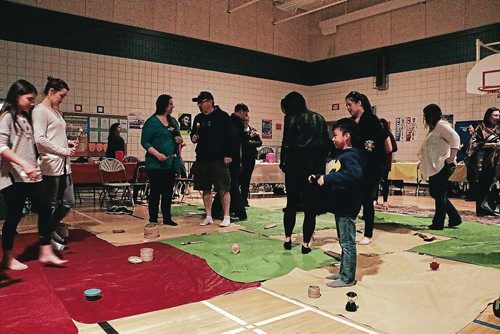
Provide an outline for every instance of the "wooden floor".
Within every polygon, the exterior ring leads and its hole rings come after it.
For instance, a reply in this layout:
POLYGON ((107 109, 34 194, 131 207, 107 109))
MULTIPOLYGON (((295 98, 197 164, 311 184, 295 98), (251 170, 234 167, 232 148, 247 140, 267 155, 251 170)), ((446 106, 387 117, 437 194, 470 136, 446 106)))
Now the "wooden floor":
MULTIPOLYGON (((256 288, 241 291, 196 303, 110 321, 103 324, 76 324, 81 333, 243 333, 378 333, 377 329, 368 328, 343 317, 334 315, 262 288, 256 288)), ((492 312, 491 305, 485 305, 485 311, 473 322, 461 331, 462 334, 499 333, 500 320, 492 312)), ((400 196, 391 196, 389 202, 393 205, 399 205, 418 206, 422 208, 433 208, 435 202, 428 196, 414 196, 410 189, 410 195, 400 196)), ((286 201, 284 197, 253 198, 249 201, 252 206, 278 209, 283 207, 286 201)), ((108 215, 82 215, 88 217, 82 224, 102 224, 100 220, 119 219, 108 215)), ((474 203, 458 199, 453 201, 459 210, 474 210, 474 203)), ((201 203, 200 198, 196 196, 192 196, 184 200, 194 203, 201 203)), ((23 230, 27 231, 36 226, 25 222, 23 230)), ((87 208, 75 208, 75 211, 82 212, 87 208)))

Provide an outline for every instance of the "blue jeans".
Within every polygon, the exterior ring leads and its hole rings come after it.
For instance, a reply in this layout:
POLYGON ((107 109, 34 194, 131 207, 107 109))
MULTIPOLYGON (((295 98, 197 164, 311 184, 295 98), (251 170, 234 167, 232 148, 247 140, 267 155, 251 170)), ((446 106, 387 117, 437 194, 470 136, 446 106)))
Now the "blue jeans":
POLYGON ((450 169, 450 164, 445 163, 445 164, 441 171, 437 174, 429 177, 429 189, 431 197, 435 200, 435 213, 430 228, 436 230, 441 230, 444 228, 445 218, 448 215, 450 225, 453 226, 461 223, 461 216, 453 205, 449 200, 447 196, 447 190, 448 180, 451 174, 450 169))
POLYGON ((355 219, 350 217, 336 215, 335 216, 337 233, 342 251, 341 256, 341 261, 339 274, 341 280, 345 283, 351 283, 355 280, 357 256, 356 245, 355 238, 356 240, 356 234, 355 219))

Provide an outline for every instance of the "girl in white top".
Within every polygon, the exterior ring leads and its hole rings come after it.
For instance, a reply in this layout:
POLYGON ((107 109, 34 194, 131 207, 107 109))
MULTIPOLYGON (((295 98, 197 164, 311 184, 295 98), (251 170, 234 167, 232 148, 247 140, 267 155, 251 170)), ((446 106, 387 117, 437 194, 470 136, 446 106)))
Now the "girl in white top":
POLYGON ((45 192, 42 205, 39 211, 39 225, 44 227, 40 232, 40 245, 51 245, 57 249, 64 249, 64 247, 56 242, 66 242, 54 232, 56 227, 68 213, 75 202, 69 157, 73 156, 78 145, 78 140, 68 140, 66 134, 66 123, 58 107, 63 101, 69 91, 69 87, 63 80, 49 77, 44 91, 45 96, 42 102, 35 107, 33 114, 34 137, 40 155, 39 159, 43 178, 42 184, 45 192))
POLYGON ((447 196, 447 186, 449 177, 452 175, 456 166, 454 162, 460 145, 460 138, 448 122, 442 119, 442 113, 440 108, 435 104, 430 104, 423 109, 424 114, 425 126, 429 128, 429 132, 423 144, 418 153, 420 161, 420 169, 425 179, 429 178, 429 188, 431 197, 435 200, 435 212, 432 223, 428 228, 434 230, 443 230, 446 214, 449 219, 448 227, 454 227, 460 225, 462 221, 460 215, 447 196))
MULTIPOLYGON (((41 174, 38 166, 29 111, 33 106, 38 91, 31 83, 21 79, 12 84, 7 94, 6 100, 0 112, 0 161, 1 167, 0 186, 6 205, 7 215, 2 230, 2 245, 3 251, 2 266, 12 270, 22 270, 29 267, 14 258, 13 253, 13 245, 17 227, 22 217, 24 204, 29 196, 34 203, 36 192, 35 184, 41 180, 41 174)), ((52 257, 46 257, 47 260, 55 256, 49 248, 52 257)))

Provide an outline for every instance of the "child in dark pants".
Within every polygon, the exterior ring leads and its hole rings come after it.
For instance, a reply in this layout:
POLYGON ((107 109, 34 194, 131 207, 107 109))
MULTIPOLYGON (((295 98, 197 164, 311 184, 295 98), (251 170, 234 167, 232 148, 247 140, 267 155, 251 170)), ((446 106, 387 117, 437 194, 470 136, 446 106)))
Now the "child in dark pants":
POLYGON ((326 283, 328 287, 346 287, 355 284, 356 262, 357 258, 356 249, 356 235, 355 220, 361 208, 361 197, 359 193, 361 188, 361 183, 363 176, 363 167, 366 161, 366 157, 363 151, 357 148, 353 148, 353 143, 357 137, 357 125, 352 119, 344 118, 335 123, 333 134, 333 142, 340 153, 336 157, 332 164, 334 168, 326 175, 312 176, 308 179, 312 182, 316 181, 319 186, 324 186, 326 195, 325 210, 334 213, 335 217, 337 233, 342 251, 340 270, 338 274, 330 275, 325 278, 333 280, 326 283))

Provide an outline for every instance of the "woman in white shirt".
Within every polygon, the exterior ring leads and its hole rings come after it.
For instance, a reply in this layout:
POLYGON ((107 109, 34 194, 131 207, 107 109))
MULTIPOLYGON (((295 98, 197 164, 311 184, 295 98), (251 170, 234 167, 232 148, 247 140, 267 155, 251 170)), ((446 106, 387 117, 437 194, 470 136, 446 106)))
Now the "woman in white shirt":
POLYGON ((41 245, 51 245, 60 250, 62 246, 51 239, 56 237, 60 241, 60 237, 53 234, 58 224, 69 213, 70 209, 75 203, 70 163, 70 157, 73 156, 78 145, 78 140, 68 140, 66 134, 66 123, 58 107, 63 101, 69 90, 68 86, 63 80, 49 77, 44 91, 45 96, 42 102, 33 109, 33 118, 34 136, 39 154, 40 166, 43 177, 42 183, 45 193, 42 204, 39 210, 40 241, 41 245))
POLYGON ((431 224, 428 228, 432 230, 443 230, 446 214, 449 218, 448 227, 455 227, 461 224, 462 220, 460 215, 447 196, 447 186, 449 177, 453 174, 456 166, 454 162, 460 145, 460 138, 448 122, 442 119, 442 112, 439 106, 435 104, 429 104, 423 109, 425 126, 429 128, 429 132, 423 144, 418 153, 420 161, 420 169, 425 179, 428 178, 430 194, 435 201, 435 213, 431 224))

